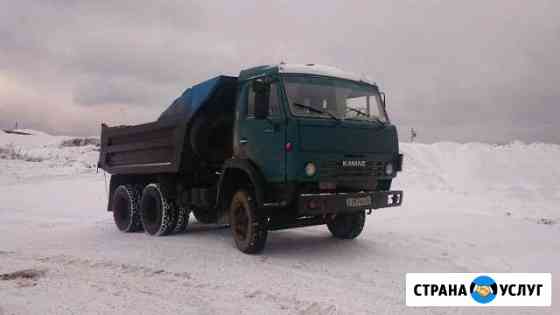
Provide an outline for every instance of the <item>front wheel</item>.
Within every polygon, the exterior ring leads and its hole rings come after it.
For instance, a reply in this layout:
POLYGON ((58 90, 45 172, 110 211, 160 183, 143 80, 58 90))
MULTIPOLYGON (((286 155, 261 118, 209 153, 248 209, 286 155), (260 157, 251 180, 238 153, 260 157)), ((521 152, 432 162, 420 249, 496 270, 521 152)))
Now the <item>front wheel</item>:
POLYGON ((365 211, 359 211, 359 212, 344 214, 339 214, 327 220, 327 227, 334 237, 342 239, 353 239, 357 237, 362 231, 364 227, 365 223, 365 211))
POLYGON ((230 222, 232 232, 237 248, 244 253, 251 254, 258 253, 264 249, 268 232, 268 218, 257 211, 256 203, 250 194, 244 190, 239 190, 234 195, 230 207, 230 222))

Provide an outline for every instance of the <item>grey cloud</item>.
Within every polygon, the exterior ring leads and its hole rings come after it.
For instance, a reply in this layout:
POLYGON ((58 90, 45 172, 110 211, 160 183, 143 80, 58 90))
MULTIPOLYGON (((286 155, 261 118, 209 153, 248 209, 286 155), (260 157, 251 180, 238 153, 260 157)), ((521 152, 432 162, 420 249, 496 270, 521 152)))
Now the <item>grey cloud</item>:
MULTIPOLYGON (((560 65, 557 56, 560 49, 560 2, 547 0, 459 1, 287 1, 146 1, 51 1, 8 1, 0 13, 0 76, 17 82, 23 87, 6 102, 0 97, 0 116, 23 117, 39 128, 49 125, 49 131, 68 132, 87 134, 97 132, 97 122, 91 123, 90 118, 120 123, 114 116, 115 109, 126 112, 122 122, 137 122, 151 119, 188 86, 220 73, 234 74, 248 66, 281 61, 327 63, 357 72, 370 74, 388 92, 392 119, 401 126, 401 138, 405 139, 410 126, 417 129, 421 141, 441 140, 506 142, 512 140, 560 142, 560 131, 552 117, 558 116, 560 65), (25 90, 48 98, 46 104, 56 104, 67 113, 80 113, 81 118, 43 115, 37 118, 29 114, 43 109, 27 103, 30 111, 17 111, 27 100, 25 90)), ((0 123, 10 123, 4 118, 0 118, 0 123)))
POLYGON ((145 90, 146 86, 142 86, 134 83, 120 80, 96 78, 96 79, 88 80, 81 83, 74 89, 74 99, 75 103, 83 105, 123 104, 144 103, 149 92, 145 90))

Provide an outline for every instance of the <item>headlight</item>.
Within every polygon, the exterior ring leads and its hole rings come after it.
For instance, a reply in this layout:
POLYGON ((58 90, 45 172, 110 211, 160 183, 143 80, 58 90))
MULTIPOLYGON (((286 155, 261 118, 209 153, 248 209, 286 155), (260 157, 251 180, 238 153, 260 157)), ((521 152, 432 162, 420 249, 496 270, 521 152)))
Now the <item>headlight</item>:
POLYGON ((305 171, 306 175, 310 177, 315 175, 316 171, 316 167, 314 163, 313 162, 309 162, 305 164, 305 171))
POLYGON ((386 164, 385 169, 385 173, 388 175, 392 175, 394 170, 393 164, 389 162, 389 163, 386 164))

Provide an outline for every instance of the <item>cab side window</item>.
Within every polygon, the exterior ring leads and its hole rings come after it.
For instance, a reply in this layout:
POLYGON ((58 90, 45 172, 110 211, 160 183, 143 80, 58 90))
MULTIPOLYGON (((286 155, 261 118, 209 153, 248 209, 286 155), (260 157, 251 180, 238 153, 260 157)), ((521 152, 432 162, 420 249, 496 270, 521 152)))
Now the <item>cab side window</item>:
MULTIPOLYGON (((280 101, 278 91, 278 87, 276 83, 270 84, 269 103, 269 116, 276 116, 280 115, 280 101)), ((247 94, 247 117, 254 117, 255 111, 256 93, 252 85, 249 83, 247 94)))

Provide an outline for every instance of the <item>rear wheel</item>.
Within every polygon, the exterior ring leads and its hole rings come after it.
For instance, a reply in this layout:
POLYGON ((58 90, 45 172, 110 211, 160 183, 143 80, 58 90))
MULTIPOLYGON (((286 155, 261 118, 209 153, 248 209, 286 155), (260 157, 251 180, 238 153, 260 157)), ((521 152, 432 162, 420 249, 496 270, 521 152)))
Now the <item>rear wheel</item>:
POLYGON ((120 185, 115 190, 113 194, 112 205, 113 218, 116 225, 119 230, 125 232, 134 232, 141 229, 141 222, 139 212, 140 208, 139 206, 140 192, 134 185, 120 185))
POLYGON ((264 249, 268 232, 268 218, 258 213, 255 201, 250 194, 245 190, 238 190, 234 195, 230 207, 230 221, 232 233, 237 247, 240 251, 249 254, 258 253, 264 249))
POLYGON ((365 223, 365 211, 359 211, 359 212, 344 214, 339 214, 327 220, 327 227, 334 237, 342 239, 353 239, 357 237, 362 231, 364 227, 365 223))
POLYGON ((142 194, 141 205, 141 217, 145 232, 151 235, 158 236, 167 235, 174 231, 177 221, 177 209, 172 201, 167 198, 163 192, 159 184, 152 183, 145 187, 142 194))
POLYGON ((178 206, 176 207, 177 211, 177 222, 174 229, 173 233, 179 233, 184 232, 187 228, 189 221, 190 213, 191 212, 184 207, 178 206))

